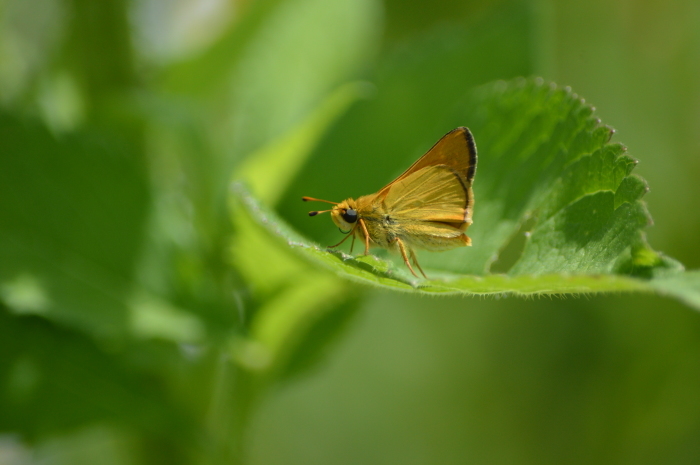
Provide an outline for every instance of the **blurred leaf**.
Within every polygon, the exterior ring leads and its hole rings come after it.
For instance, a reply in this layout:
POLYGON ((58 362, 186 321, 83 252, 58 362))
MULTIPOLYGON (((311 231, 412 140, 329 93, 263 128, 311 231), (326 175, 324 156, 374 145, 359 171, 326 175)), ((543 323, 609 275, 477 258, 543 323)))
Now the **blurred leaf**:
POLYGON ((6 303, 19 312, 34 312, 82 329, 95 336, 122 337, 128 330, 127 296, 131 291, 134 264, 139 254, 149 201, 146 178, 137 151, 118 140, 87 134, 76 134, 56 139, 43 126, 30 122, 23 122, 5 114, 0 114, 0 196, 0 285, 6 303))
POLYGON ((248 43, 231 77, 226 93, 216 97, 229 106, 231 112, 224 122, 226 126, 219 139, 234 156, 246 156, 290 130, 310 115, 333 90, 356 77, 374 53, 375 40, 379 34, 381 7, 377 0, 339 0, 332 2, 320 0, 289 0, 270 13, 265 24, 248 43))
POLYGON ((146 363, 146 354, 154 350, 137 344, 124 351, 104 351, 90 338, 76 331, 62 329, 42 318, 31 316, 15 317, 0 307, 0 375, 0 384, 3 394, 0 398, 0 430, 21 431, 26 438, 32 439, 55 432, 94 422, 107 421, 129 426, 150 434, 185 434, 191 421, 184 409, 175 405, 166 393, 164 373, 158 373, 174 357, 173 349, 161 352, 157 364, 146 363), (139 369, 124 356, 131 350, 141 352, 141 365, 149 368, 139 369))
POLYGON ((273 212, 265 210, 241 187, 237 191, 250 213, 274 237, 285 242, 308 260, 334 270, 340 275, 357 281, 391 288, 436 293, 485 293, 556 294, 621 290, 660 291, 696 305, 696 275, 681 275, 682 265, 648 248, 641 231, 651 221, 641 198, 647 189, 643 180, 630 173, 636 162, 626 155, 623 146, 607 142, 612 132, 593 117, 591 108, 570 91, 536 81, 517 80, 509 83, 500 82, 479 88, 474 92, 468 108, 475 109, 468 119, 476 137, 480 158, 475 184, 475 223, 469 230, 475 246, 436 255, 453 256, 444 260, 432 259, 431 280, 415 280, 403 268, 373 257, 352 258, 338 251, 329 253, 310 243, 289 229, 273 212), (484 273, 501 251, 507 247, 518 230, 529 219, 529 229, 522 252, 506 275, 484 273), (654 285, 651 277, 665 280, 663 285, 654 285))
MULTIPOLYGON (((238 339, 232 347, 234 359, 257 374, 259 381, 266 383, 288 379, 315 366, 324 351, 353 317, 360 293, 350 291, 351 285, 332 274, 311 265, 290 250, 286 245, 271 237, 259 220, 264 217, 262 213, 253 216, 249 214, 248 208, 259 208, 258 204, 253 204, 241 184, 235 184, 231 207, 236 231, 232 245, 233 258, 249 286, 250 300, 258 305, 247 313, 250 328, 249 337, 238 339)), ((268 224, 269 228, 277 224, 268 224)))
POLYGON ((56 130, 71 128, 85 122, 119 134, 120 138, 138 145, 142 142, 142 122, 136 118, 131 105, 131 94, 139 83, 134 57, 133 43, 130 36, 129 0, 107 0, 99 2, 88 0, 74 0, 67 3, 69 9, 65 40, 62 45, 60 60, 52 65, 58 70, 53 79, 55 83, 47 83, 53 89, 44 91, 42 97, 45 117, 56 130), (67 108, 58 109, 67 104, 74 107, 67 114, 61 115, 67 108))
POLYGON ((296 176, 314 147, 327 129, 349 105, 368 91, 368 85, 360 82, 353 82, 342 86, 328 96, 322 104, 306 119, 296 127, 278 139, 250 155, 247 160, 237 172, 236 178, 245 180, 257 197, 269 204, 276 204, 280 197, 286 190, 291 180, 296 176))
MULTIPOLYGON (((333 275, 316 270, 287 249, 270 240, 260 226, 247 215, 239 198, 233 197, 230 203, 235 232, 232 244, 232 261, 247 284, 247 292, 253 305, 245 312, 250 336, 237 339, 232 347, 234 360, 256 373, 258 382, 265 383, 290 379, 316 366, 324 351, 354 315, 358 297, 347 292, 347 284, 333 275)), ((250 155, 234 175, 233 179, 244 180, 267 203, 276 204, 327 129, 353 102, 368 92, 368 85, 361 82, 351 82, 340 86, 299 123, 250 155)))
POLYGON ((317 108, 328 94, 349 80, 354 80, 373 53, 375 40, 379 34, 381 7, 377 0, 341 0, 330 3, 319 0, 272 0, 253 3, 217 44, 200 56, 174 66, 165 73, 164 92, 177 94, 185 105, 195 104, 194 111, 205 116, 197 119, 208 135, 212 150, 222 164, 222 171, 228 175, 237 162, 291 130, 317 108))

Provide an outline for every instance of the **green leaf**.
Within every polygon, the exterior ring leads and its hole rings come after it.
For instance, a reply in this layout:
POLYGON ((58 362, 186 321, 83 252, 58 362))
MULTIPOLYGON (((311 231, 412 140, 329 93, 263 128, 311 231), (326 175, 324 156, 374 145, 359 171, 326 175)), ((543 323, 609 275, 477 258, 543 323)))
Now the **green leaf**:
MULTIPOLYGON (((284 244, 296 252, 298 256, 319 266, 333 271, 343 277, 357 282, 396 290, 451 294, 459 293, 472 294, 497 294, 504 293, 527 294, 554 294, 588 292, 636 290, 650 290, 642 281, 625 276, 617 276, 556 274, 513 276, 502 274, 478 275, 462 275, 448 271, 434 270, 426 270, 432 279, 426 280, 414 278, 405 268, 403 264, 385 260, 372 255, 355 257, 336 250, 329 250, 308 241, 289 228, 277 214, 261 205, 247 190, 242 184, 237 184, 234 190, 234 195, 242 204, 247 218, 258 224, 258 231, 266 233, 268 238, 257 238, 271 247, 275 244, 284 244)), ((289 274, 282 272, 282 277, 273 272, 274 280, 294 279, 289 274)), ((259 262, 267 262, 266 258, 258 256, 259 262)), ((269 284, 271 276, 268 272, 265 276, 269 284)), ((260 245, 254 248, 260 250, 260 245)))
POLYGON ((671 273, 666 276, 661 276, 650 281, 650 286, 661 294, 677 298, 692 307, 700 309, 700 270, 693 270, 682 273, 671 273))
POLYGON ((96 337, 121 337, 129 332, 129 303, 124 296, 131 294, 135 264, 138 259, 150 199, 140 154, 131 146, 115 139, 83 133, 54 138, 43 125, 0 114, 0 199, 0 288, 0 296, 15 312, 38 313, 71 326, 81 328, 96 337))
POLYGON ((642 229, 652 221, 641 198, 647 190, 646 183, 631 172, 636 163, 620 144, 608 142, 613 132, 593 116, 592 108, 574 93, 540 81, 519 79, 511 82, 498 82, 478 88, 471 94, 464 117, 474 133, 479 151, 479 165, 474 186, 476 202, 473 225, 468 231, 474 246, 441 253, 421 254, 420 259, 431 280, 416 279, 407 272, 403 264, 374 257, 352 257, 339 251, 327 251, 296 234, 273 212, 264 208, 242 186, 235 189, 250 216, 263 226, 272 240, 283 241, 302 257, 354 281, 399 290, 439 293, 486 294, 495 293, 540 294, 588 293, 610 291, 635 291, 658 292, 677 297, 692 305, 697 305, 698 275, 683 272, 680 264, 654 251, 647 245, 642 229), (520 236, 525 236, 524 244, 504 274, 488 271, 501 252, 520 236))

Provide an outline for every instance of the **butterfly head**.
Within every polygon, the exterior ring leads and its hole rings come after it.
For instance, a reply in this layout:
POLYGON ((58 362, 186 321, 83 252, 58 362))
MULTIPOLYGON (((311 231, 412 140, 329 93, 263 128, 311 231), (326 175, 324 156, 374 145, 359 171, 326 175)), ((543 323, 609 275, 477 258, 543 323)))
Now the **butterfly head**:
POLYGON ((359 217, 356 207, 355 201, 350 198, 334 206, 331 210, 331 216, 334 223, 344 232, 349 232, 354 228, 359 217))
POLYGON ((330 212, 332 220, 341 231, 345 233, 350 233, 355 226, 359 218, 359 216, 356 203, 354 199, 350 198, 338 203, 307 197, 303 197, 303 201, 320 201, 333 204, 334 205, 331 209, 322 211, 313 211, 309 212, 309 216, 314 216, 320 213, 330 212))

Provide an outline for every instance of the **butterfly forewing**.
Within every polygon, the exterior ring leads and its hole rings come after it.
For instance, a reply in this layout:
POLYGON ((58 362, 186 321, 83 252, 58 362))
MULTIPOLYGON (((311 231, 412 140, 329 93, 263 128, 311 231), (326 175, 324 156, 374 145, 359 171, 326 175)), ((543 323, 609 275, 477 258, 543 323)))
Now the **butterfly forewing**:
POLYGON ((425 167, 392 183, 384 199, 384 203, 389 214, 399 222, 403 220, 423 221, 430 222, 461 223, 465 222, 465 210, 468 206, 469 196, 469 189, 464 184, 454 169, 444 165, 425 167))
POLYGON ((444 165, 453 169, 461 178, 469 188, 474 178, 477 160, 476 149, 471 131, 464 127, 460 127, 451 131, 444 136, 425 154, 412 165, 402 174, 392 182, 379 191, 378 195, 385 195, 390 187, 398 181, 403 179, 411 174, 429 166, 444 165))

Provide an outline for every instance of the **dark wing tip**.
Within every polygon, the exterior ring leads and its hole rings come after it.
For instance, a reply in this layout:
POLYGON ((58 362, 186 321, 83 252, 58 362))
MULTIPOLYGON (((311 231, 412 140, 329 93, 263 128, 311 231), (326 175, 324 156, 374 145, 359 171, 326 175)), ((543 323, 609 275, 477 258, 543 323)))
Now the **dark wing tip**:
POLYGON ((469 153, 470 161, 470 165, 467 171, 467 180, 471 183, 473 180, 475 175, 477 164, 478 159, 477 155, 477 151, 475 143, 474 138, 470 130, 466 127, 460 127, 454 130, 461 130, 465 138, 465 142, 466 142, 469 153))

